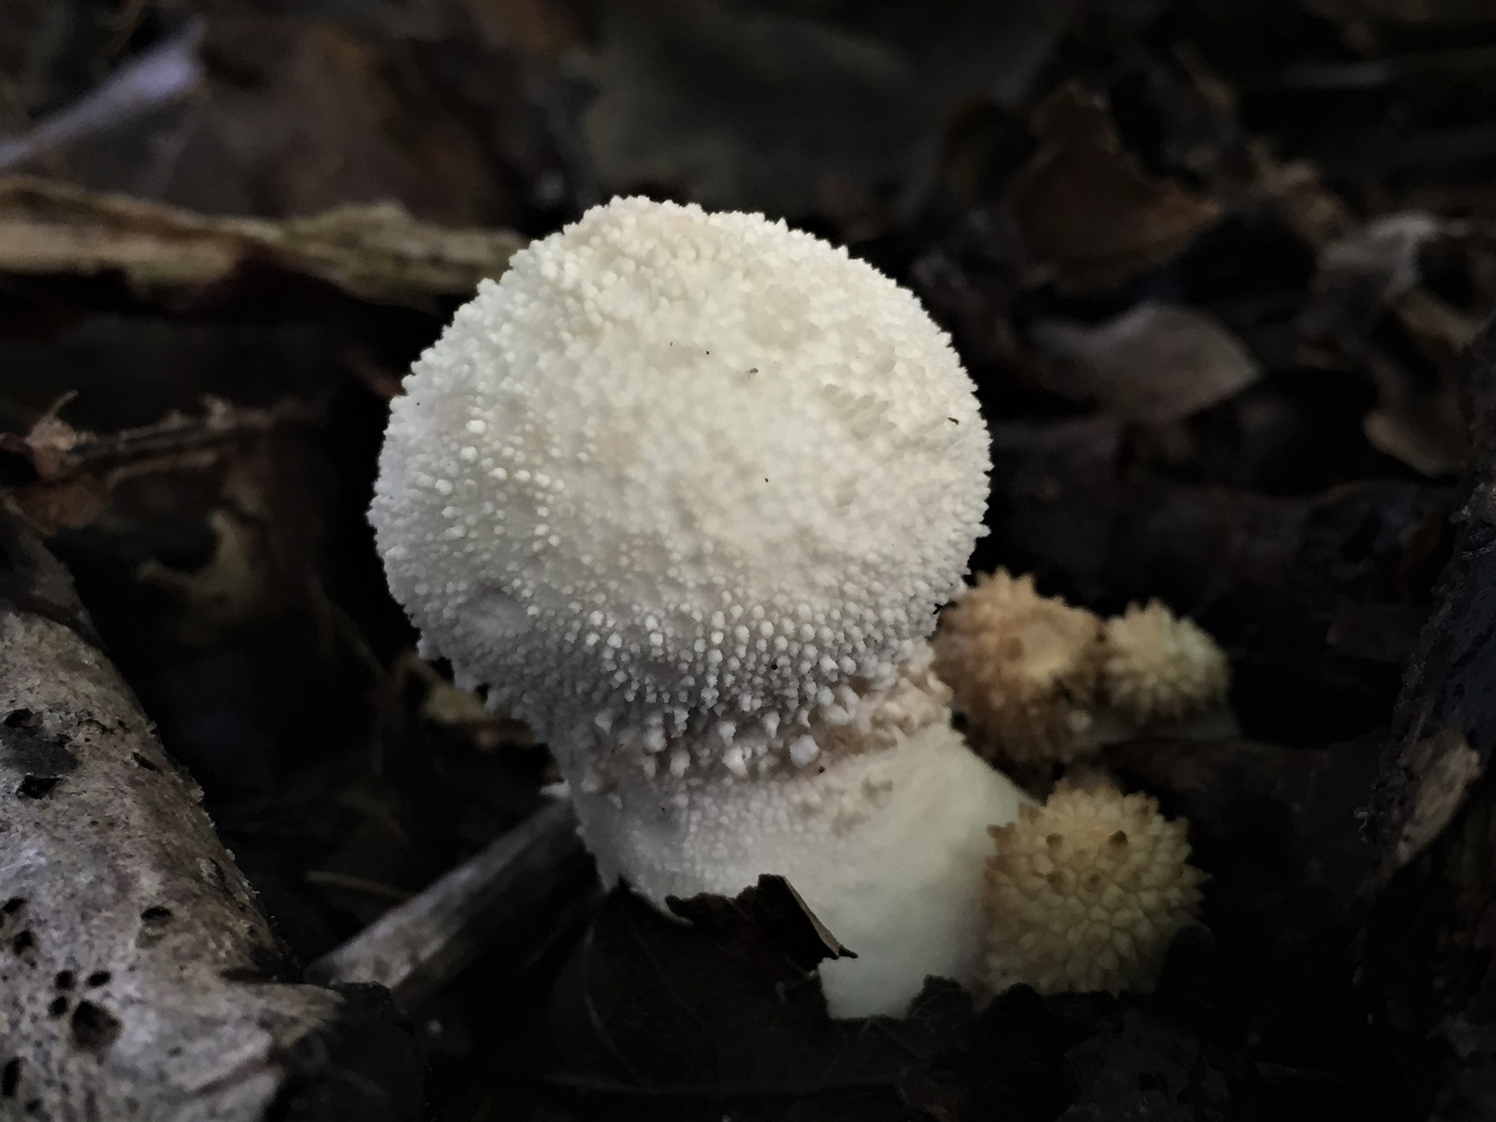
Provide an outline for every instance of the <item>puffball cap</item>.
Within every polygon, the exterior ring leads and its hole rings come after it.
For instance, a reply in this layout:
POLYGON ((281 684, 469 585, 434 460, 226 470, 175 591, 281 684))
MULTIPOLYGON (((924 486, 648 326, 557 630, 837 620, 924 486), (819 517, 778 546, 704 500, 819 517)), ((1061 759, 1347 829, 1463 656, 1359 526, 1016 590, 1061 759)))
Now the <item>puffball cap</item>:
POLYGON ((727 746, 744 726, 779 742, 855 680, 889 683, 932 628, 934 608, 958 587, 983 518, 989 445, 970 381, 945 336, 910 293, 842 249, 758 216, 624 197, 592 210, 571 226, 518 252, 499 281, 487 281, 413 368, 392 408, 371 516, 391 587, 433 649, 451 659, 462 681, 488 684, 494 701, 547 732, 567 713, 637 729, 653 751, 675 734, 713 730, 727 746))
POLYGON ((944 614, 934 642, 936 673, 951 687, 957 707, 968 716, 973 747, 1017 765, 1073 760, 1094 752, 1097 746, 1093 714, 1098 698, 1104 654, 1102 621, 1090 611, 1068 605, 1063 599, 1038 595, 1032 575, 1015 577, 1001 569, 979 577, 944 614))
POLYGON ((1154 599, 1145 606, 1130 605, 1123 615, 1107 621, 1104 683, 1111 702, 1137 724, 1145 725, 1194 717, 1225 701, 1230 682, 1229 660, 1210 635, 1189 619, 1176 616, 1162 603, 1154 599))
POLYGON ((1152 796, 1124 794, 1108 783, 1082 785, 1061 781, 1043 807, 1020 807, 1016 823, 988 828, 996 847, 986 866, 988 934, 985 983, 994 994, 1023 982, 1042 992, 1152 990, 1174 936, 1196 921, 1204 873, 1188 864, 1187 823, 1165 820, 1152 796))

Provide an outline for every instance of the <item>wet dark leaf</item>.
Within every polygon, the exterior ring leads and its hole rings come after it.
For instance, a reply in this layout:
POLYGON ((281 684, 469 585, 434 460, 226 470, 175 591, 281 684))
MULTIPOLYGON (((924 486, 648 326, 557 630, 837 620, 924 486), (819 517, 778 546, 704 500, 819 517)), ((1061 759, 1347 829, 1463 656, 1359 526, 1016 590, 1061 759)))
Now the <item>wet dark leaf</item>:
POLYGON ((932 983, 904 1020, 830 1021, 812 965, 836 950, 779 878, 767 877, 732 901, 702 896, 673 905, 686 922, 667 917, 625 890, 616 890, 606 901, 554 1001, 551 1017, 561 1056, 548 1078, 562 1086, 623 1102, 643 1096, 654 1101, 654 1117, 688 1117, 691 1101, 706 1097, 750 1104, 789 1096, 821 1104, 815 1117, 853 1117, 876 1101, 898 1118, 900 1082, 947 1050, 963 1046, 971 999, 949 984, 932 983))

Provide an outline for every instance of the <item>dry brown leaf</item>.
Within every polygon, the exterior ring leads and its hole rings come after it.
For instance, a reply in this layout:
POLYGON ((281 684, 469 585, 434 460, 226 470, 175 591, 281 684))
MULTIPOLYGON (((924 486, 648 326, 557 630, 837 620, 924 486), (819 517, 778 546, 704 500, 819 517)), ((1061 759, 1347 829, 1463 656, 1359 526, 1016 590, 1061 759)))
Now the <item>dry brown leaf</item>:
POLYGON ((213 218, 175 207, 113 195, 95 193, 61 183, 27 177, 0 179, 0 273, 29 277, 120 275, 136 298, 177 307, 201 301, 212 287, 227 281, 250 263, 325 281, 358 300, 428 308, 437 297, 468 296, 482 278, 500 275, 524 239, 507 231, 444 228, 414 220, 395 205, 346 206, 315 217, 278 222, 244 218, 213 218))
POLYGON ((1308 302, 1297 323, 1307 354, 1314 360, 1336 362, 1347 358, 1370 373, 1378 391, 1378 405, 1363 421, 1364 434, 1374 447, 1426 475, 1441 476, 1457 470, 1464 452, 1466 430, 1458 395, 1458 372, 1463 353, 1479 328, 1479 319, 1455 308, 1423 287, 1423 255, 1434 242, 1464 237, 1465 227, 1417 210, 1379 216, 1323 245, 1308 302), (1369 340, 1374 328, 1390 314, 1428 362, 1425 370, 1393 358, 1369 340))
POLYGON ((1242 343, 1214 318, 1188 308, 1146 302, 1107 322, 1094 325, 1057 320, 1041 321, 1032 330, 1039 348, 1058 360, 1045 375, 1045 388, 1076 400, 1097 403, 1107 412, 1125 420, 1161 423, 1186 417, 1232 396, 1259 379, 1261 367, 1242 343))
MULTIPOLYGON (((130 158, 98 147, 65 154, 82 182, 126 188, 212 214, 311 215, 342 204, 394 200, 423 219, 454 225, 482 223, 518 212, 512 186, 491 158, 485 135, 491 125, 478 106, 465 106, 440 69, 439 51, 422 50, 405 35, 381 35, 370 22, 330 19, 310 5, 292 5, 280 14, 247 4, 236 11, 216 9, 207 21, 201 48, 205 77, 189 108, 160 129, 158 142, 138 144, 130 158)), ((503 63, 489 56, 489 72, 501 82, 508 77, 503 63)), ((432 20, 427 32, 441 40, 440 20, 432 20)))
POLYGON ((394 674, 398 684, 412 678, 418 679, 426 685, 426 693, 419 712, 423 718, 467 736, 476 750, 488 752, 503 747, 533 746, 535 742, 532 732, 521 722, 502 713, 491 712, 475 693, 460 689, 439 674, 412 651, 407 653, 395 664, 394 674))
POLYGON ((1078 82, 1065 83, 1037 108, 1032 124, 1040 146, 1014 180, 1008 202, 1027 249, 1041 269, 1040 280, 1051 280, 1064 292, 1111 287, 1170 260, 1222 216, 1222 207, 1214 200, 1189 193, 1175 183, 1149 175, 1122 146, 1105 101, 1085 90, 1078 82))

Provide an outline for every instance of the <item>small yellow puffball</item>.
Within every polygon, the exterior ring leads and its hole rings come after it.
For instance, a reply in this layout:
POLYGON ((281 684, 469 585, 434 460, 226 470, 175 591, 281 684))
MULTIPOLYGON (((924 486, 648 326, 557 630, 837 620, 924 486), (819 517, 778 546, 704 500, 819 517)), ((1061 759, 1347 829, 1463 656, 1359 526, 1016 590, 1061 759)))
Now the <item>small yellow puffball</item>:
POLYGON ((1125 719, 1139 726, 1175 722, 1200 715, 1224 701, 1229 684, 1229 663, 1223 651, 1206 632, 1190 620, 1177 617, 1156 599, 1145 606, 1131 605, 1124 614, 1106 622, 1103 691, 1107 700, 1125 719))
POLYGON ((969 717, 969 740, 981 754, 1018 764, 1052 761, 1065 762, 1091 754, 1096 747, 1093 713, 1098 697, 1104 653, 1102 621, 1091 613, 1037 593, 1031 576, 1014 577, 1002 570, 983 576, 944 615, 934 643, 936 673, 952 688, 955 705, 969 717))
POLYGON ((1110 785, 1084 788, 1062 781, 1043 807, 1022 807, 1016 823, 988 828, 997 850, 987 863, 985 984, 995 994, 1023 982, 1042 992, 1152 990, 1174 935, 1196 921, 1204 874, 1188 864, 1187 823, 1163 819, 1155 799, 1139 794, 1125 795, 1110 785))
POLYGON ((1072 763, 1094 755, 1106 744, 1124 740, 1144 730, 1161 731, 1199 717, 1224 704, 1230 682, 1227 656, 1207 633, 1191 621, 1179 618, 1157 600, 1105 621, 1092 612, 1037 593, 1031 576, 1013 577, 1002 569, 981 577, 943 616, 934 642, 936 673, 951 687, 955 706, 968 718, 970 743, 982 755, 1008 766, 1072 763))

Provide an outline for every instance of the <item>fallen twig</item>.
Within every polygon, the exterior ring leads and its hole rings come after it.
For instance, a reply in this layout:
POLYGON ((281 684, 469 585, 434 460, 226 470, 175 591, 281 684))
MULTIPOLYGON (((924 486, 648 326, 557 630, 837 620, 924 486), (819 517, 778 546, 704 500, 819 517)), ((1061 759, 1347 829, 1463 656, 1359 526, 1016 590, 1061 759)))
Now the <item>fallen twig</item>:
POLYGON ((393 204, 350 205, 311 217, 276 221, 254 218, 215 218, 176 207, 24 176, 0 179, 0 271, 18 282, 68 279, 96 283, 118 277, 132 297, 151 306, 198 309, 230 303, 235 278, 252 269, 317 280, 362 302, 430 309, 442 297, 469 297, 481 278, 499 276, 524 239, 505 230, 444 228, 418 221, 393 204))
POLYGON ((403 1007, 416 1008, 471 961, 513 918, 536 910, 544 899, 559 891, 578 895, 592 875, 569 802, 556 802, 546 806, 406 902, 395 907, 349 941, 310 965, 307 976, 323 982, 376 982, 388 988, 403 1007))

